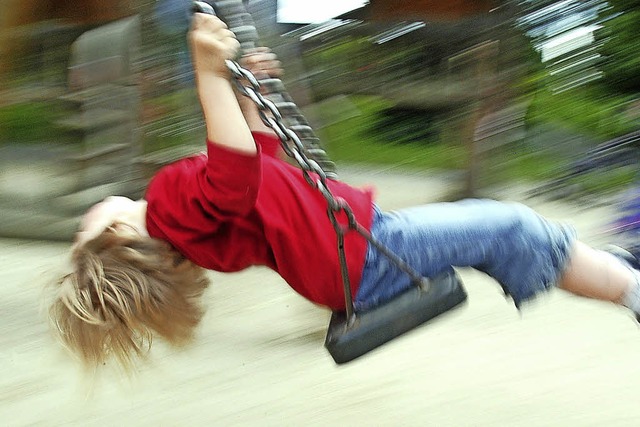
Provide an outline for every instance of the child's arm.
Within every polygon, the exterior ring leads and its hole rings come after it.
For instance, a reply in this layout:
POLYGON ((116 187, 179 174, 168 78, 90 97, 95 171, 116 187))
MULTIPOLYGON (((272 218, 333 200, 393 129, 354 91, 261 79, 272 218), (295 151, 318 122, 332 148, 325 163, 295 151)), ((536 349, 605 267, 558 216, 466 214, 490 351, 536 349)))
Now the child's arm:
MULTIPOLYGON (((275 54, 265 47, 260 47, 246 53, 240 60, 240 65, 251 72, 257 79, 274 78, 279 78, 282 74, 282 70, 280 62, 275 54)), ((275 134, 271 128, 264 124, 259 114, 259 110, 253 101, 244 95, 237 93, 239 105, 244 114, 245 119, 251 131, 255 131, 267 133, 275 134)))
POLYGON ((214 16, 196 13, 193 19, 189 37, 192 51, 198 93, 204 114, 207 131, 207 139, 218 144, 248 154, 255 154, 257 150, 253 137, 237 101, 233 88, 229 80, 230 75, 224 60, 232 59, 239 48, 239 44, 232 32, 228 30, 224 23, 214 16))

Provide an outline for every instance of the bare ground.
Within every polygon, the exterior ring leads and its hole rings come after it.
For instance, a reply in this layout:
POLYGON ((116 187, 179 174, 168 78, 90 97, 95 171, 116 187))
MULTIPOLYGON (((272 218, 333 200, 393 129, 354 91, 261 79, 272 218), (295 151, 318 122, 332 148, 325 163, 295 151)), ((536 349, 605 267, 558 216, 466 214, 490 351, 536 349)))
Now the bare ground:
MULTIPOLYGON (((481 274, 465 270, 461 273, 469 294, 469 304, 345 366, 336 366, 322 346, 329 313, 308 303, 294 293, 272 272, 257 268, 238 274, 225 275, 212 273, 214 284, 205 297, 209 309, 195 344, 185 350, 172 350, 156 342, 149 361, 134 379, 125 379, 109 367, 94 378, 85 378, 49 334, 42 306, 42 285, 63 270, 68 244, 0 239, 0 425, 15 426, 213 426, 298 426, 302 425, 439 426, 640 426, 640 406, 636 403, 640 390, 640 331, 627 312, 611 305, 587 301, 554 290, 518 312, 502 295, 497 285, 481 274)), ((393 208, 437 199, 448 190, 440 177, 352 170, 346 179, 357 184, 376 182, 383 207, 393 208)), ((580 207, 534 200, 529 202, 543 214, 573 223, 585 240, 601 244, 600 232, 611 215, 610 207, 580 207)), ((522 199, 520 189, 510 188, 499 194, 508 199, 522 199)))

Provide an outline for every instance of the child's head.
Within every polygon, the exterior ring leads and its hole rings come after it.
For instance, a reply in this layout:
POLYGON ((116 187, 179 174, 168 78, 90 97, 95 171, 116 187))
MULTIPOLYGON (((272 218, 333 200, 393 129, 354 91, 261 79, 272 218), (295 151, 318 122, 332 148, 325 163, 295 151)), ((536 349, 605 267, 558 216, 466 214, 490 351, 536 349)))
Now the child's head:
MULTIPOLYGON (((109 222, 96 234, 92 230, 88 240, 81 234, 87 229, 81 229, 71 255, 72 271, 57 282, 55 298, 50 308, 51 319, 57 332, 65 345, 88 367, 97 366, 113 356, 126 368, 131 368, 135 356, 144 355, 150 346, 153 334, 157 334, 173 345, 182 345, 190 340, 203 314, 199 299, 208 284, 205 270, 188 261, 166 242, 148 237, 125 222, 109 222)), ((96 210, 110 210, 102 204, 87 213, 102 218, 109 215, 96 214, 96 210)))

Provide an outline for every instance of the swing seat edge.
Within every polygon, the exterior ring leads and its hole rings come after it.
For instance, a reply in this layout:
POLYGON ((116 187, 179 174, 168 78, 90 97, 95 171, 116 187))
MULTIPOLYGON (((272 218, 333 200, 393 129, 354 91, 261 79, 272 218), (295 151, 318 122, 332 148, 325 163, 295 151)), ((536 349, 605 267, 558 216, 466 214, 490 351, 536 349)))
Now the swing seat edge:
POLYGON ((461 305, 468 298, 458 275, 454 272, 441 275, 431 280, 430 286, 425 290, 417 286, 411 288, 384 304, 371 310, 363 312, 357 312, 352 324, 348 324, 349 320, 344 311, 333 311, 324 344, 336 364, 344 364, 357 358, 401 335, 461 305))

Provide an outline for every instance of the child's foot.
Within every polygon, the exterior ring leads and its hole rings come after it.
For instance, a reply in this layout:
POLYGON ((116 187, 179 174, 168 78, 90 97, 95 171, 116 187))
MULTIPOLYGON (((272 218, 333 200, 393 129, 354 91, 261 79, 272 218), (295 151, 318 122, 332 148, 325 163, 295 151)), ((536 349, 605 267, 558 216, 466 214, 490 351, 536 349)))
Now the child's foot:
POLYGON ((637 248, 635 248, 628 250, 619 246, 609 245, 603 250, 620 260, 632 270, 636 278, 635 283, 632 283, 629 289, 623 297, 621 304, 632 311, 636 320, 640 324, 640 257, 639 257, 633 253, 638 253, 637 248))

